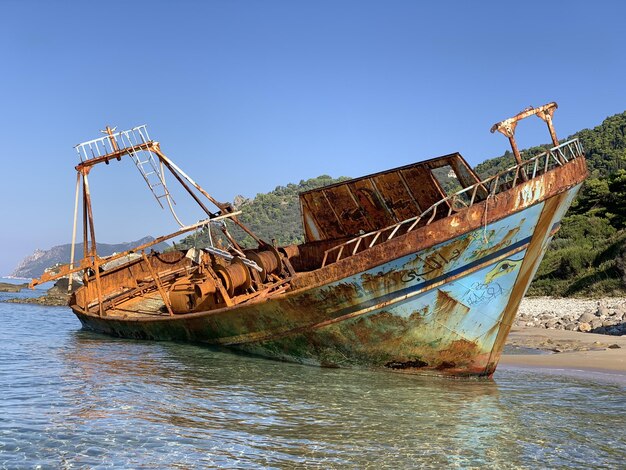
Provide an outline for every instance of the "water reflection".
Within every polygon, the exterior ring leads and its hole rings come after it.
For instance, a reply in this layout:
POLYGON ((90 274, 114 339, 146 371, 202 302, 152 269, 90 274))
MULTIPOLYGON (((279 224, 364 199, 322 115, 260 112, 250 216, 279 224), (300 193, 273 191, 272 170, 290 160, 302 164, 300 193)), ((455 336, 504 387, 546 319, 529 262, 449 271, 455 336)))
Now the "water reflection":
MULTIPOLYGON (((248 463, 285 465, 290 462, 350 464, 362 465, 380 460, 389 463, 407 464, 415 459, 426 459, 430 464, 451 465, 483 461, 489 449, 501 448, 503 414, 496 382, 438 379, 373 372, 314 368, 231 354, 200 346, 168 343, 148 343, 110 339, 84 332, 71 334, 63 361, 71 366, 72 373, 80 375, 88 389, 111 397, 113 402, 102 407, 119 419, 122 402, 131 407, 131 414, 146 426, 153 425, 182 437, 206 444, 223 439, 239 443, 224 456, 231 458, 234 450, 248 463), (129 405, 129 395, 133 393, 142 397, 129 405)), ((82 426, 102 417, 102 408, 84 409, 82 426)), ((506 460, 493 451, 489 461, 506 460)))
POLYGON ((0 394, 0 463, 12 467, 41 465, 58 466, 176 467, 211 466, 293 467, 298 466, 346 467, 483 466, 510 467, 616 465, 624 459, 623 433, 614 431, 624 426, 624 387, 551 376, 536 377, 524 371, 498 373, 495 381, 440 379, 378 372, 315 368, 244 356, 195 345, 121 340, 80 331, 74 318, 41 310, 8 311, 0 307, 6 329, 0 331, 0 340, 8 346, 0 351, 0 394))

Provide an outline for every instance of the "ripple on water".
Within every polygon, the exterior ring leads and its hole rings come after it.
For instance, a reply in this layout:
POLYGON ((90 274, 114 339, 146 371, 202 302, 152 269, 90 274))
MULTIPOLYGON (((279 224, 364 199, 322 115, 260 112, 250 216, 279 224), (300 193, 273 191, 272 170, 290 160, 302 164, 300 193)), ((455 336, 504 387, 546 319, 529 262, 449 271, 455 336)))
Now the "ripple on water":
POLYGON ((218 466, 261 467, 315 466, 325 467, 492 466, 503 468, 621 466, 626 458, 626 388, 622 385, 522 370, 499 370, 495 381, 446 380, 372 372, 314 368, 243 356, 194 345, 120 340, 80 331, 78 322, 67 309, 0 303, 0 397, 0 464, 7 467, 62 466, 111 467, 169 467, 218 466))

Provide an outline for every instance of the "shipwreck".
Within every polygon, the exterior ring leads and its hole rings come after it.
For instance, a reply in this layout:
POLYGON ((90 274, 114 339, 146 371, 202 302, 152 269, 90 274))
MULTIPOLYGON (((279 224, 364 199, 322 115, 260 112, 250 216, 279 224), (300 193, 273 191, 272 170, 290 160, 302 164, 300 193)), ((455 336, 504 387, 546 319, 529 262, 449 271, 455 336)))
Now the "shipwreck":
POLYGON ((503 133, 511 143, 516 165, 488 178, 480 179, 458 152, 358 178, 299 194, 305 242, 281 247, 259 237, 239 220, 240 213, 231 204, 218 202, 162 152, 160 144, 150 138, 145 126, 118 132, 107 127, 106 136, 77 145, 78 156, 73 247, 76 237, 79 201, 82 195, 83 259, 72 261, 55 272, 33 281, 32 285, 77 273, 83 283, 71 296, 69 305, 85 329, 118 337, 207 343, 276 359, 323 366, 377 368, 398 372, 458 376, 491 376, 494 372, 519 305, 562 218, 587 175, 584 152, 577 138, 560 144, 551 123, 556 103, 526 110, 493 126, 491 130, 503 133), (165 174, 181 185, 207 217, 131 250, 104 258, 98 256, 88 175, 95 166, 114 162, 123 158, 132 158, 159 204, 172 206, 165 174), (522 159, 515 140, 515 127, 521 119, 534 115, 546 122, 553 145, 532 158, 522 159), (187 250, 151 251, 152 245, 201 229, 213 235, 207 245, 187 250), (446 190, 437 175, 445 172, 455 179, 456 188, 446 190), (247 248, 233 233, 246 234, 255 244, 247 248))

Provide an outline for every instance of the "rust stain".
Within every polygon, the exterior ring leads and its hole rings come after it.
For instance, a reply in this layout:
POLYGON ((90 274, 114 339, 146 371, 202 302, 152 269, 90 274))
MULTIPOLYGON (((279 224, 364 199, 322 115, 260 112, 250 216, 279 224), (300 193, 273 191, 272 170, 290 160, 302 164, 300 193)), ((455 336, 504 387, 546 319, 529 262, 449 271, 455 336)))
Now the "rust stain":
MULTIPOLYGON (((513 228, 509 230, 505 236, 501 240, 501 241, 491 246, 484 247, 477 250, 472 254, 472 259, 479 259, 484 257, 490 254, 498 251, 508 246, 512 243, 513 238, 520 232, 520 226, 513 228)), ((492 235, 487 238, 491 238, 493 234, 492 235)))
MULTIPOLYGON (((107 136, 78 145, 92 150, 92 156, 80 154, 82 161, 77 167, 77 198, 82 177, 84 259, 36 282, 82 271, 85 285, 72 296, 71 307, 85 327, 113 335, 146 339, 178 339, 209 342, 260 352, 270 356, 320 364, 329 367, 348 365, 378 366, 401 372, 428 370, 453 375, 493 373, 515 312, 538 264, 546 235, 568 190, 585 179, 587 172, 580 145, 561 144, 574 158, 548 168, 548 155, 555 160, 555 154, 546 153, 546 168, 527 183, 527 161, 514 169, 515 177, 506 172, 481 182, 459 154, 451 154, 303 193, 300 200, 307 242, 294 247, 279 248, 260 239, 239 221, 232 205, 216 201, 161 152, 158 143, 144 139, 141 145, 124 144, 123 136, 146 126, 118 133, 107 127, 107 136), (138 152, 150 152, 177 180, 207 215, 208 219, 105 260, 97 255, 95 231, 87 176, 95 165, 128 156, 135 159, 138 152), (490 340, 463 338, 460 325, 466 325, 470 307, 457 299, 444 286, 463 274, 446 275, 462 260, 483 258, 506 248, 518 238, 520 226, 489 235, 505 235, 490 247, 488 241, 467 256, 469 247, 477 240, 472 232, 543 201, 545 205, 518 275, 517 283, 498 327, 489 330, 490 340), (215 221, 227 243, 187 252, 147 253, 151 245, 206 226, 215 221), (432 170, 449 166, 461 185, 472 193, 457 194, 465 203, 453 208, 432 170), (255 249, 243 251, 224 223, 234 223, 259 244, 255 249), (110 150, 94 154, 92 144, 109 142, 110 150), (211 213, 193 187, 220 210, 211 213), (328 253, 340 248, 347 251, 326 264, 328 253), (432 304, 415 307, 420 297, 425 289, 431 290, 421 298, 432 304), (120 260, 132 254, 140 254, 139 260, 120 260), (415 283, 434 279, 423 288, 415 283), (120 261, 119 266, 111 267, 111 261, 120 261)), ((520 114, 493 127, 509 137, 515 153, 514 130, 518 120, 535 113, 548 124, 553 141, 557 142, 550 123, 555 103, 520 114)), ((518 267, 500 254, 485 262, 498 263, 485 277, 488 282, 518 267)))
POLYGON ((446 324, 451 323, 455 319, 454 323, 456 323, 470 311, 470 307, 460 302, 444 290, 438 289, 437 292, 436 301, 434 311, 438 322, 446 324))
MULTIPOLYGON (((465 188, 481 181, 458 152, 422 162, 412 164, 302 193, 300 196, 306 230, 307 241, 337 238, 348 235, 356 235, 362 231, 377 230, 420 214, 425 209, 446 197, 446 193, 432 172, 435 168, 450 167, 454 169, 465 188)), ((436 214, 436 218, 446 217, 449 204, 445 203, 445 209, 436 214)))
POLYGON ((541 252, 543 248, 543 242, 551 230, 553 218, 556 211, 567 197, 567 193, 561 193, 546 201, 525 256, 516 281, 510 296, 509 301, 503 312, 499 330, 494 343, 487 368, 487 373, 492 374, 494 372, 503 349, 515 316, 517 312, 522 299, 535 273, 541 259, 541 252))
POLYGON ((419 207, 408 192, 400 174, 394 171, 377 176, 373 176, 376 186, 385 199, 385 204, 387 208, 394 213, 395 217, 399 220, 405 220, 421 212, 419 207))
MULTIPOLYGON (((471 243, 471 237, 465 236, 439 248, 433 253, 428 255, 422 260, 424 265, 425 270, 422 275, 425 279, 431 279, 441 276, 450 266, 455 261, 461 259, 462 255, 471 243)), ((415 260, 419 259, 418 255, 415 260)))
POLYGON ((442 350, 439 355, 439 359, 441 362, 437 367, 444 368, 450 368, 468 365, 473 361, 477 354, 481 352, 480 348, 476 343, 463 339, 458 339, 460 340, 453 341, 448 348, 442 350))
MULTIPOLYGON (((370 270, 390 259, 394 259, 427 249, 451 239, 459 237, 500 219, 515 211, 519 193, 526 185, 512 187, 510 197, 501 194, 490 200, 487 217, 485 221, 485 200, 445 219, 437 220, 419 230, 415 230, 397 237, 393 241, 377 245, 366 251, 327 266, 322 270, 313 270, 301 273, 292 283, 292 290, 303 289, 325 284, 359 272, 370 270)), ((537 178, 546 189, 541 198, 530 201, 528 206, 541 202, 562 192, 564 182, 569 182, 568 188, 580 183, 586 178, 587 171, 584 159, 578 158, 537 178)), ((321 261, 323 254, 321 247, 316 257, 321 261)))
POLYGON ((441 350, 435 354, 424 352, 425 357, 411 359, 403 361, 399 360, 390 361, 385 363, 385 367, 396 370, 427 369, 442 371, 456 369, 461 370, 469 368, 481 368, 480 363, 476 364, 476 358, 481 356, 481 349, 477 344, 467 340, 462 339, 453 341, 448 347, 441 350), (425 360, 427 356, 430 360, 425 360))

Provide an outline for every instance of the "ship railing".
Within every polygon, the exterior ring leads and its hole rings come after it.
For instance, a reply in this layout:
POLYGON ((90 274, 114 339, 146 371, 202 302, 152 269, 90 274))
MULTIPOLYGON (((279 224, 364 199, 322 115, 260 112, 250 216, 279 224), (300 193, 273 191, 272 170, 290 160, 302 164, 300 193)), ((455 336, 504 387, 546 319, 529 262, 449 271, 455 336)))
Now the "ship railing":
POLYGON ((113 132, 116 129, 111 129, 107 128, 103 133, 109 133, 106 136, 77 144, 75 147, 81 162, 102 158, 108 155, 115 155, 124 150, 135 147, 146 147, 151 141, 146 125, 141 125, 125 131, 113 132))
POLYGON ((435 220, 446 217, 525 182, 563 165, 584 155, 582 146, 578 139, 572 139, 490 177, 455 193, 440 200, 418 215, 375 231, 364 233, 341 244, 333 247, 325 251, 322 263, 322 267, 353 255, 389 240, 400 234, 404 234, 412 231, 416 228, 431 224, 435 220))

